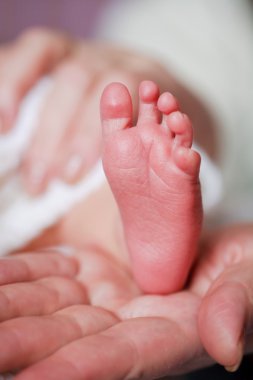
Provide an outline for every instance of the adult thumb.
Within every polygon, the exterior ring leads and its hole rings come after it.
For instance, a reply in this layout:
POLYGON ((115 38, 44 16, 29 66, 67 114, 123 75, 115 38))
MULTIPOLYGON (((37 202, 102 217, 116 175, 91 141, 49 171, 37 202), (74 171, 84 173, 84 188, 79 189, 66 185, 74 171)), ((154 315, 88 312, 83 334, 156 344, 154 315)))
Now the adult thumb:
POLYGON ((253 308, 253 260, 247 260, 247 261, 236 264, 226 269, 215 281, 211 286, 203 299, 199 310, 198 321, 198 325, 200 337, 205 348, 209 355, 229 371, 233 372, 238 368, 242 359, 244 352, 250 352, 253 348, 253 341, 251 344, 250 333, 253 323, 253 318, 252 314, 253 308))

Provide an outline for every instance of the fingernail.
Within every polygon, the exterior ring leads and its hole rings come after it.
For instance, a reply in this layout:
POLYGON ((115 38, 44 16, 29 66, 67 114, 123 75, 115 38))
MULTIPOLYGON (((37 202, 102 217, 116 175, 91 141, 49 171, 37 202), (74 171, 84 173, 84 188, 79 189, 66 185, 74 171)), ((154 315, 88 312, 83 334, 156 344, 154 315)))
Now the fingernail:
POLYGON ((231 372, 236 372, 238 369, 241 363, 241 362, 233 366, 229 366, 225 367, 226 371, 230 372, 233 373, 231 372))
POLYGON ((36 192, 40 191, 42 183, 43 183, 45 178, 46 172, 46 167, 44 163, 40 162, 37 163, 32 165, 26 172, 25 177, 26 181, 28 184, 29 190, 36 193, 36 192))
MULTIPOLYGON (((0 113, 0 133, 3 131, 4 127, 3 119, 0 113)), ((1 380, 1 377, 0 379, 1 380)))
POLYGON ((14 124, 15 120, 14 117, 2 117, 4 116, 0 117, 0 133, 5 134, 9 132, 12 128, 13 126, 14 128, 14 124))
POLYGON ((81 169, 83 165, 83 158, 81 155, 77 154, 76 154, 72 156, 71 156, 67 163, 65 168, 63 174, 64 179, 68 182, 69 181, 73 181, 77 179, 81 169))
POLYGON ((244 340, 245 339, 241 338, 239 343, 238 346, 238 356, 239 358, 237 363, 233 365, 225 367, 226 371, 231 372, 236 372, 240 366, 241 363, 243 358, 244 350, 244 340))
POLYGON ((5 93, 3 97, 1 93, 0 95, 0 107, 1 111, 0 122, 0 131, 3 132, 8 132, 11 127, 13 126, 14 122, 17 112, 17 106, 15 105, 10 97, 7 97, 7 93, 6 95, 5 93))
POLYGON ((179 111, 175 111, 171 114, 171 118, 172 118, 177 121, 179 121, 183 120, 184 116, 185 115, 181 112, 179 111))
POLYGON ((8 114, 10 115, 6 115, 6 116, 3 123, 3 127, 2 131, 6 133, 10 131, 14 126, 15 118, 14 114, 8 114))
POLYGON ((57 245, 59 246, 55 246, 54 249, 59 253, 66 257, 70 257, 74 256, 74 254, 76 251, 77 250, 73 247, 66 245, 57 245))
POLYGON ((8 373, 4 373, 6 374, 0 374, 0 380, 9 380, 14 379, 14 374, 8 373))
POLYGON ((71 257, 75 255, 76 250, 74 247, 67 245, 57 245, 53 246, 49 246, 38 251, 46 252, 47 251, 52 252, 56 252, 66 257, 71 257))

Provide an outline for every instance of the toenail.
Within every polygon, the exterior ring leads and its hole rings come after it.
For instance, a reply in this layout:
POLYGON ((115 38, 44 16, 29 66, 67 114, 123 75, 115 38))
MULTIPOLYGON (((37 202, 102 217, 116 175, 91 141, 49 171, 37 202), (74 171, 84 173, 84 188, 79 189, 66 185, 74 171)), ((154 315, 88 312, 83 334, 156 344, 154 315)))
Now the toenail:
POLYGON ((176 111, 172 113, 171 116, 172 118, 178 121, 180 121, 184 119, 184 113, 183 115, 180 111, 176 111))
POLYGON ((159 95, 159 89, 157 85, 154 82, 150 81, 143 81, 140 85, 140 96, 144 102, 151 103, 149 102, 153 103, 153 102, 158 99, 159 95))
POLYGON ((180 156, 184 156, 185 155, 185 151, 186 151, 184 147, 177 147, 177 154, 180 156))
POLYGON ((73 154, 68 161, 64 171, 64 176, 66 179, 67 180, 71 180, 77 176, 83 164, 83 158, 78 154, 73 154))

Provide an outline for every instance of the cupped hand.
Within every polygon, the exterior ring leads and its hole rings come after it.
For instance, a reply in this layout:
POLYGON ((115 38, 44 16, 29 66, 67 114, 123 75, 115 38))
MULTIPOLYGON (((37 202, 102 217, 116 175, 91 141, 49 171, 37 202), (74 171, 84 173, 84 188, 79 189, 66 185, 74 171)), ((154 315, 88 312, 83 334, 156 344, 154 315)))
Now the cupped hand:
POLYGON ((0 372, 21 369, 16 379, 78 379, 93 378, 97 379, 152 378, 174 373, 185 372, 202 364, 210 363, 210 359, 206 356, 198 336, 196 318, 200 298, 188 291, 169 296, 157 296, 141 295, 133 280, 128 267, 97 247, 87 247, 86 251, 75 253, 72 260, 55 253, 41 253, 14 255, 10 258, 1 260, 0 264, 1 272, 5 273, 2 279, 2 283, 10 282, 1 286, 0 339, 5 348, 0 355, 0 372), (77 270, 76 263, 78 263, 78 274, 75 276, 77 270))
POLYGON ((6 349, 0 356, 0 370, 4 371, 17 368, 22 369, 16 378, 20 380, 37 379, 121 379, 142 378, 151 379, 169 375, 183 373, 212 364, 215 360, 233 371, 239 363, 243 352, 252 352, 251 326, 252 322, 252 281, 250 276, 252 261, 253 226, 244 226, 222 231, 206 238, 203 253, 194 271, 190 285, 183 291, 168 296, 142 295, 133 281, 129 267, 109 255, 98 247, 87 247, 84 252, 78 252, 70 259, 51 253, 43 259, 45 264, 37 264, 37 254, 23 255, 30 268, 25 276, 23 271, 16 270, 17 274, 11 279, 8 274, 12 265, 16 266, 15 257, 8 259, 5 279, 10 278, 10 282, 19 280, 25 282, 1 286, 2 300, 12 295, 11 303, 5 302, 5 310, 0 332, 0 338, 6 349), (65 273, 66 267, 62 264, 60 274, 50 263, 51 257, 58 257, 57 260, 70 260, 78 265, 78 275, 74 274, 77 269, 72 267, 73 272, 65 273), (53 297, 45 297, 38 291, 44 287, 53 297), (23 294, 23 308, 20 304, 20 294, 23 294), (64 277, 68 284, 61 285, 64 277), (36 287, 39 300, 35 299, 36 287))
POLYGON ((40 113, 37 129, 22 163, 21 169, 26 189, 32 194, 36 195, 44 191, 52 179, 59 178, 69 183, 73 183, 81 179, 84 174, 93 166, 99 157, 101 145, 99 110, 99 98, 105 85, 112 81, 120 81, 126 84, 136 99, 139 82, 146 78, 154 79, 163 89, 170 80, 166 71, 158 64, 152 60, 139 54, 101 43, 92 43, 72 39, 67 35, 47 29, 32 29, 25 32, 15 41, 2 47, 0 51, 0 130, 4 133, 8 132, 14 125, 21 102, 30 89, 45 75, 51 76, 52 84, 40 113))

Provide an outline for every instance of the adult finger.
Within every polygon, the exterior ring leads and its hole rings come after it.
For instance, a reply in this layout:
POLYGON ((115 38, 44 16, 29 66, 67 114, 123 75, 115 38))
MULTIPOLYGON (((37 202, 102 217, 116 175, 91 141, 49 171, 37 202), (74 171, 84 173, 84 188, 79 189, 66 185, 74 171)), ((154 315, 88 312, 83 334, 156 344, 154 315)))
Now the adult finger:
POLYGON ((5 350, 0 350, 0 371, 3 372, 18 368, 23 368, 51 354, 61 347, 73 341, 89 335, 97 333, 106 329, 118 322, 118 319, 112 314, 100 308, 84 305, 71 306, 48 316, 40 317, 26 317, 14 319, 4 322, 0 326, 0 337, 1 343, 5 350))
POLYGON ((26 93, 44 73, 50 71, 52 67, 70 52, 73 43, 66 35, 55 32, 51 30, 40 28, 35 28, 29 30, 24 33, 13 43, 5 47, 1 56, 0 73, 0 98, 1 130, 5 132, 10 129, 13 124, 15 118, 19 107, 19 103, 26 93))
MULTIPOLYGON (((91 85, 85 95, 85 98, 75 117, 74 125, 66 133, 59 149, 58 159, 56 164, 57 168, 58 177, 70 184, 75 183, 81 179, 95 164, 98 160, 101 154, 101 133, 100 122, 98 114, 98 95, 91 82, 91 85)), ((89 75, 91 77, 96 74, 93 73, 89 75)))
POLYGON ((46 315, 71 305, 88 303, 88 301, 85 289, 76 281, 62 277, 48 277, 33 282, 4 285, 0 287, 0 320, 2 321, 22 316, 27 316, 46 315))
POLYGON ((252 304, 253 294, 253 280, 252 276, 253 260, 245 260, 245 262, 238 264, 232 266, 222 273, 214 283, 204 297, 200 308, 198 320, 199 332, 203 343, 208 353, 219 363, 224 366, 230 371, 235 371, 239 366, 242 359, 243 355, 247 350, 251 351, 253 348, 251 340, 248 335, 249 335, 253 325, 253 308, 252 304), (249 345, 246 344, 249 339, 249 345))
POLYGON ((203 247, 203 255, 196 268, 191 285, 191 290, 203 298, 199 315, 199 330, 202 341, 210 355, 217 361, 231 370, 235 370, 240 363, 244 350, 251 349, 249 335, 249 327, 252 323, 252 304, 253 286, 252 277, 253 255, 253 226, 249 224, 247 225, 228 227, 212 234, 205 239, 205 243, 203 247))
MULTIPOLYGON (((91 378, 105 380, 139 378, 152 379, 186 370, 187 365, 192 369, 191 365, 195 366, 197 360, 203 365, 203 352, 196 333, 196 323, 191 319, 195 313, 196 304, 191 299, 188 311, 188 320, 182 312, 178 321, 171 318, 160 317, 134 318, 120 323, 98 334, 77 340, 62 348, 48 358, 30 367, 19 374, 16 378, 17 380, 44 379, 62 379, 83 380, 91 378), (192 360, 195 364, 188 365, 192 360)), ((182 301, 179 296, 178 302, 182 301)))
POLYGON ((59 276, 74 277, 78 271, 78 264, 74 258, 63 256, 58 253, 48 252, 48 250, 44 252, 14 254, 7 257, 3 257, 0 261, 0 285, 4 285, 12 283, 32 281, 43 277, 54 276, 59 276))
POLYGON ((57 176, 57 169, 56 164, 58 157, 60 147, 65 136, 74 123, 77 110, 83 102, 83 98, 89 86, 89 78, 78 63, 74 61, 68 61, 58 68, 53 79, 53 87, 48 95, 42 108, 38 127, 25 157, 21 168, 25 185, 28 191, 33 194, 38 194, 45 190, 49 181, 57 176))

